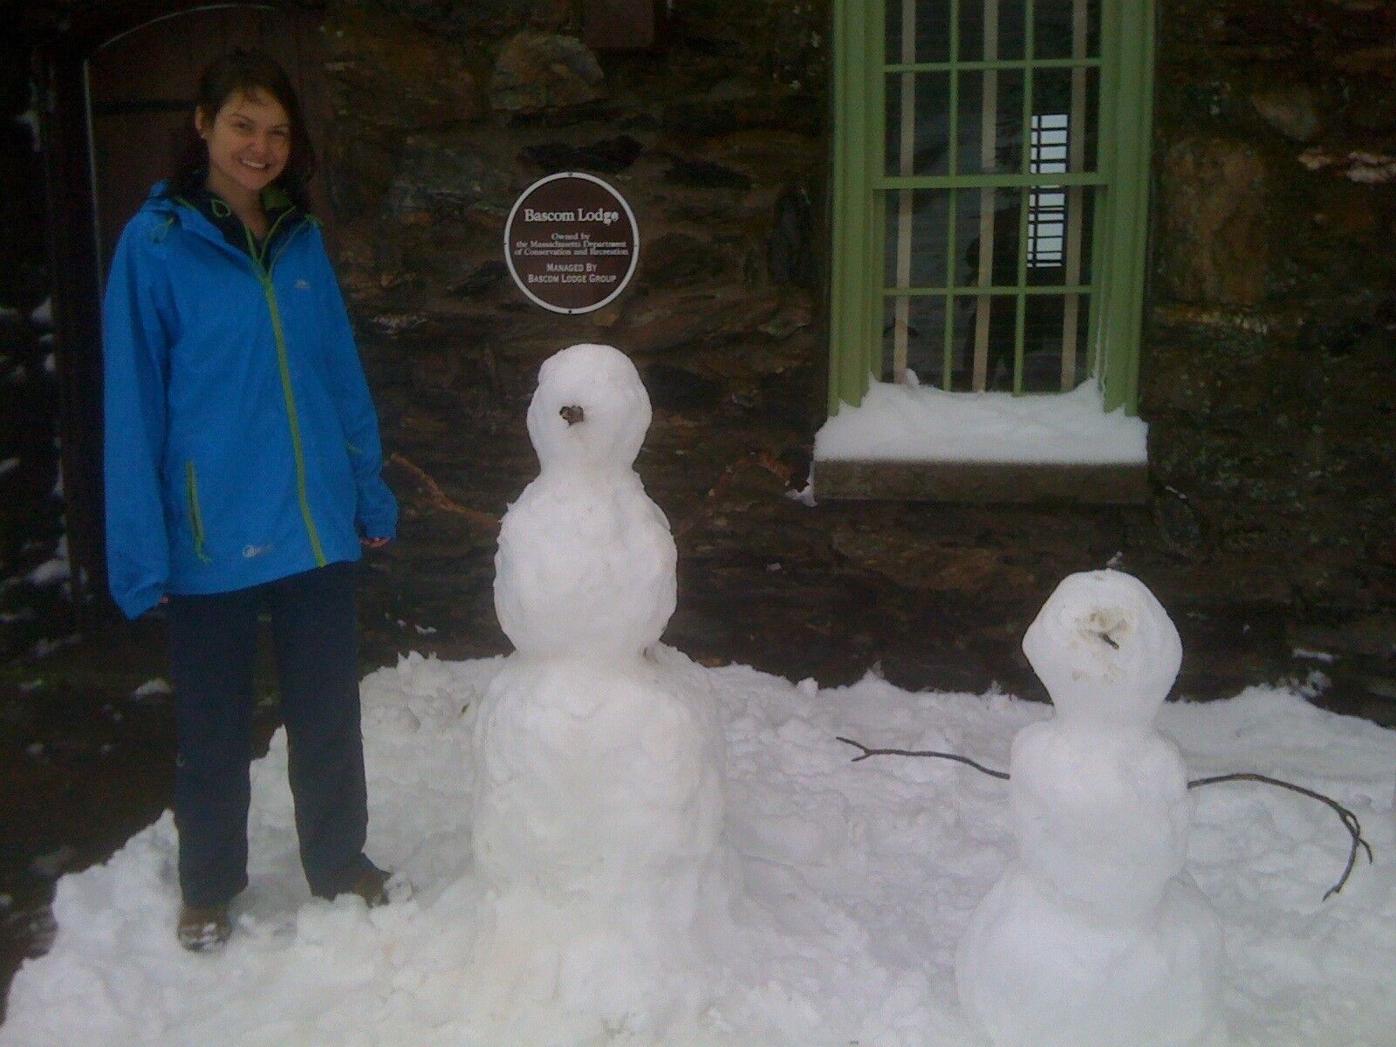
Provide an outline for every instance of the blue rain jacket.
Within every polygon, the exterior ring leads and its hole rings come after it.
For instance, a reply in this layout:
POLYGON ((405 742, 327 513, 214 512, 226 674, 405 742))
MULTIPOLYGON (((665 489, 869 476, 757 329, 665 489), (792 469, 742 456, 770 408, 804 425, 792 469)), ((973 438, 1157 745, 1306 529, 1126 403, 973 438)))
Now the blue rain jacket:
POLYGON ((122 612, 133 618, 157 604, 164 594, 206 594, 240 589, 360 555, 359 537, 393 537, 398 505, 381 477, 382 455, 377 421, 340 292, 316 223, 299 211, 283 220, 295 223, 271 239, 264 264, 232 246, 213 223, 190 204, 164 198, 159 184, 120 237, 107 284, 104 312, 106 534, 110 589, 122 612))

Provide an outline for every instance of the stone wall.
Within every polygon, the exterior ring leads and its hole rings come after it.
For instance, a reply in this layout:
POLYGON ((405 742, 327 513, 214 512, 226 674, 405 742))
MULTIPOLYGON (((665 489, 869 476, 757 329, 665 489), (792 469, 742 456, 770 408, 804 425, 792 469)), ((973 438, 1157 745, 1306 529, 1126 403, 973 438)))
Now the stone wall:
MULTIPOLYGON (((798 471, 820 417, 827 231, 823 226, 828 90, 827 3, 693 0, 675 4, 655 49, 637 54, 590 52, 580 42, 579 5, 536 0, 468 5, 331 2, 325 17, 337 119, 331 150, 346 277, 401 452, 449 487, 460 466, 436 455, 451 433, 510 437, 488 467, 458 489, 491 512, 528 462, 519 420, 537 362, 564 343, 607 340, 636 356, 660 410, 651 452, 667 463, 655 478, 685 512, 741 457, 766 456, 798 471), (589 318, 557 318, 525 305, 500 264, 499 235, 511 200, 535 177, 568 167, 595 172, 615 183, 638 211, 645 243, 637 280, 617 304, 589 318)), ((1226 563, 1252 598, 1320 607, 1369 608, 1392 600, 1393 367, 1396 111, 1392 91, 1394 8, 1371 0, 1302 0, 1279 9, 1264 0, 1164 0, 1161 11, 1150 303, 1146 319, 1141 412, 1150 423, 1156 497, 1146 544, 1192 565, 1226 563)))
MULTIPOLYGON (((805 476, 804 457, 821 416, 824 369, 820 268, 827 262, 821 205, 826 174, 827 2, 692 0, 660 11, 656 45, 643 51, 592 51, 581 42, 583 5, 539 0, 469 4, 331 1, 323 17, 333 121, 327 146, 341 277, 356 318, 407 509, 406 534, 393 570, 460 590, 487 570, 492 533, 476 512, 496 517, 536 469, 522 422, 541 360, 574 341, 602 341, 623 348, 639 365, 657 411, 654 422, 641 471, 676 521, 694 514, 735 463, 767 462, 772 495, 805 476), (642 240, 639 267, 627 291, 609 307, 577 318, 547 313, 521 296, 502 262, 502 226, 515 199, 533 180, 562 169, 594 173, 617 187, 636 213, 642 240)), ((489 618, 486 584, 477 617, 489 618)))
POLYGON ((877 657, 893 634, 907 651, 925 650, 929 630, 979 606, 995 649, 1012 650, 1027 620, 1063 573, 1112 561, 1143 576, 1172 608, 1258 607, 1251 620, 1336 620, 1389 611, 1396 596, 1392 438, 1396 255, 1396 6, 1381 0, 1161 0, 1153 216, 1140 412, 1150 424, 1154 504, 1140 510, 862 504, 802 508, 781 495, 804 479, 813 432, 822 421, 828 264, 829 0, 682 0, 660 5, 656 46, 626 53, 585 46, 582 0, 324 0, 321 13, 330 122, 324 143, 339 267, 383 418, 392 481, 405 503, 403 538, 379 564, 384 621, 429 621, 463 653, 501 649, 490 606, 492 523, 535 470, 522 419, 539 362, 573 341, 609 341, 636 358, 657 408, 639 471, 676 526, 688 597, 674 626, 683 647, 765 664, 757 637, 804 631, 851 663, 877 657), (637 212, 643 243, 637 278, 613 306, 579 318, 544 313, 516 291, 501 259, 502 228, 513 199, 539 176, 574 168, 611 181, 637 212), (850 627, 859 595, 887 582, 940 602, 850 627), (778 621, 765 633, 729 620, 734 592, 754 617, 765 606, 778 621))
POLYGON ((1171 537, 1183 555, 1249 567, 1261 594, 1318 607, 1390 605, 1396 548, 1391 525, 1396 456, 1391 434, 1396 393, 1396 68, 1396 5, 1376 0, 1300 0, 1280 5, 1264 0, 1163 0, 1158 68, 1151 307, 1147 316, 1141 413, 1150 421, 1152 473, 1176 509, 1171 537))

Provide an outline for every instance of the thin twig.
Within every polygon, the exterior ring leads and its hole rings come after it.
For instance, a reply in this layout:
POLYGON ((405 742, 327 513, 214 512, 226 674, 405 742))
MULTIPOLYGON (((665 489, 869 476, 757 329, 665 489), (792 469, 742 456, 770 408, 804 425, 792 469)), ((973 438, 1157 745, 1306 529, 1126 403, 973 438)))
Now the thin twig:
POLYGON ((886 748, 871 748, 847 737, 838 737, 837 740, 862 750, 862 754, 853 758, 852 762, 859 762, 872 756, 893 755, 916 757, 932 757, 950 760, 968 765, 985 774, 1006 781, 1010 777, 1008 773, 990 769, 969 758, 956 754, 932 751, 921 751, 886 748))
POLYGON ((1354 868, 1359 846, 1365 850, 1370 864, 1373 860, 1373 852, 1368 842, 1363 838, 1360 823, 1353 812, 1329 797, 1293 783, 1251 772, 1243 772, 1216 776, 1193 780, 1188 783, 1189 788, 1232 781, 1254 781, 1286 789, 1322 802, 1334 810, 1351 836, 1351 846, 1344 870, 1337 883, 1324 894, 1323 901, 1340 892, 1348 880, 1354 868))
POLYGON ((498 532, 500 521, 493 515, 461 505, 446 495, 437 482, 424 469, 401 454, 394 452, 389 457, 389 461, 407 471, 417 480, 425 495, 428 503, 437 509, 463 517, 472 525, 479 529, 491 532, 498 532))
MULTIPOLYGON (((1344 870, 1338 881, 1322 896, 1325 901, 1342 890, 1354 869, 1359 846, 1366 851, 1369 863, 1373 861, 1373 851, 1363 836, 1359 821, 1353 812, 1328 796, 1290 782, 1252 772, 1240 772, 1192 780, 1187 783, 1189 789, 1232 781, 1253 781, 1286 789, 1322 802, 1336 812, 1351 837, 1351 846, 1344 870)), ((887 755, 940 758, 965 764, 987 775, 1003 780, 1010 780, 1010 774, 988 768, 969 758, 956 754, 935 751, 869 747, 855 740, 839 736, 837 740, 861 750, 861 754, 853 758, 852 762, 859 762, 872 756, 887 755)))

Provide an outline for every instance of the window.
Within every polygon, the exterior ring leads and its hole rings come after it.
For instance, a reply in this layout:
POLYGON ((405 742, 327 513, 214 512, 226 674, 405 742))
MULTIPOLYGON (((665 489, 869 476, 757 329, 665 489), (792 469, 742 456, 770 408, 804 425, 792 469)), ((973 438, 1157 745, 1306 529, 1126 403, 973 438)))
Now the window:
POLYGON ((859 403, 871 380, 919 382, 951 391, 1067 392, 1089 378, 1101 383, 1106 409, 1136 406, 1151 100, 1153 17, 1151 0, 836 0, 834 224, 830 408, 859 403))

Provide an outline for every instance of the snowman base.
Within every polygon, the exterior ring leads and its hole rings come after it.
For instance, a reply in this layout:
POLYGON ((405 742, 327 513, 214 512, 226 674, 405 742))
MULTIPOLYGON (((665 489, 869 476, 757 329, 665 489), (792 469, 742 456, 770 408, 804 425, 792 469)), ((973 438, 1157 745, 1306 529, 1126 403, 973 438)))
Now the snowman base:
POLYGON ((659 651, 662 661, 639 656, 603 664, 583 657, 537 658, 514 654, 494 678, 477 710, 474 737, 478 776, 474 806, 475 863, 486 881, 499 888, 526 883, 547 892, 585 897, 632 896, 650 883, 668 907, 682 906, 714 859, 721 836, 723 809, 721 739, 711 714, 709 686, 699 671, 678 652, 659 651))
POLYGON ((1107 1047, 1111 1045, 1214 1045, 1226 1042, 1217 1019, 1221 928, 1209 902, 1190 882, 1176 878, 1167 885, 1158 907, 1135 921, 1101 920, 1085 909, 1055 901, 1031 874, 1019 867, 1010 870, 978 907, 960 946, 955 970, 961 1003, 997 1045, 1032 1047, 1107 1047))
MULTIPOLYGON (((640 907, 588 898, 566 898, 525 885, 487 892, 480 905, 483 928, 474 944, 472 965, 478 972, 467 1007, 480 1017, 494 1042, 576 1044, 626 1035, 651 1041, 661 1039, 669 1029, 697 1021, 722 973, 706 940, 707 917, 696 928, 654 906, 640 907)), ((714 921, 726 914, 726 907, 721 898, 713 900, 714 921)))
POLYGON ((679 652, 657 647, 653 655, 602 663, 586 658, 512 656, 492 681, 476 713, 474 744, 477 768, 474 825, 475 867, 492 890, 487 905, 495 920, 480 944, 480 956, 494 955, 503 999, 513 996, 602 1021, 606 1030, 656 1036, 672 1022, 693 1013, 714 982, 711 941, 720 940, 740 881, 724 841, 720 734, 712 718, 710 685, 703 673, 679 652))

